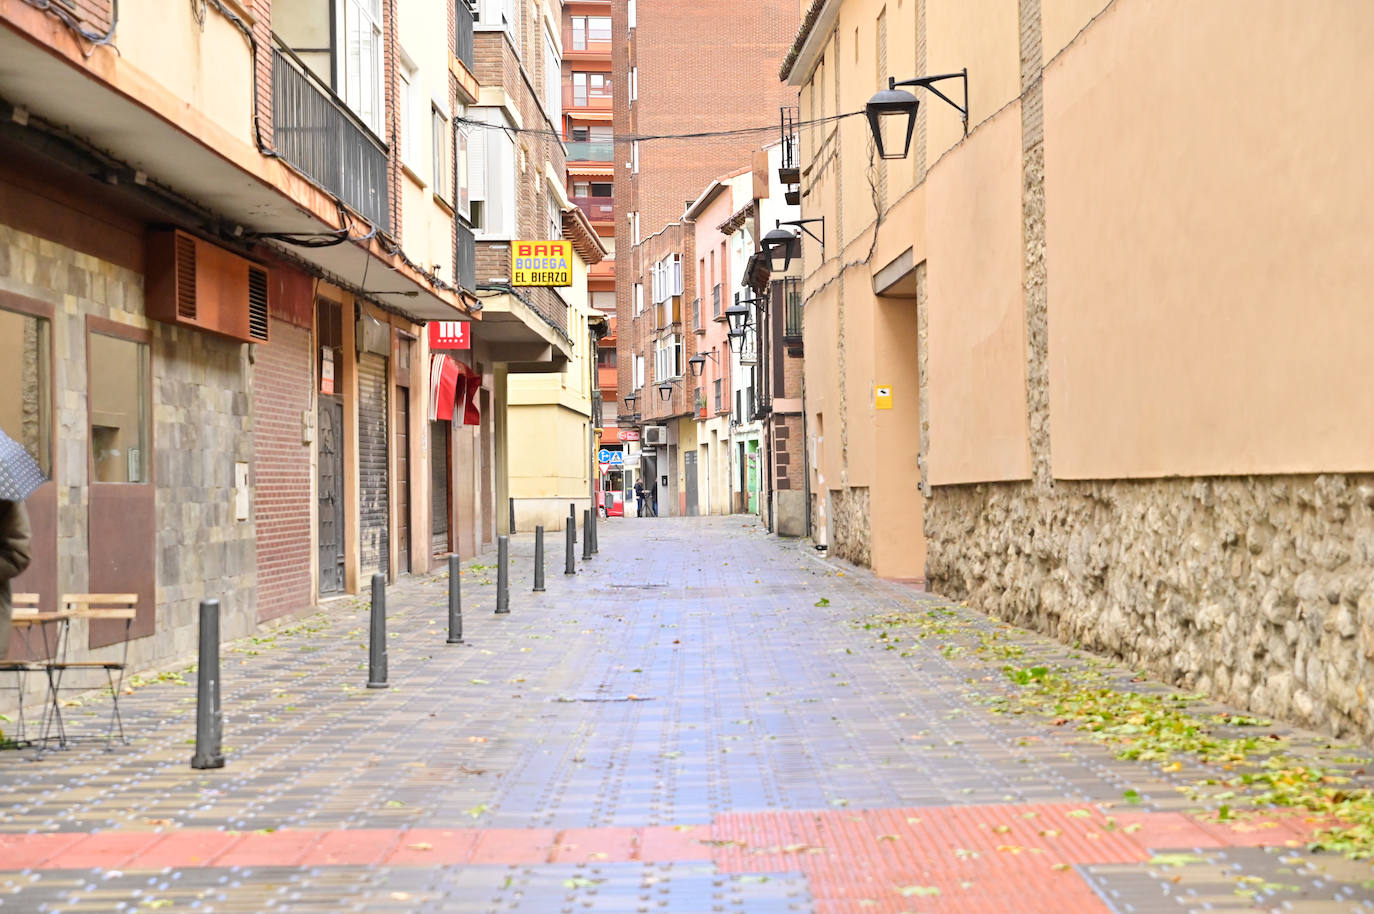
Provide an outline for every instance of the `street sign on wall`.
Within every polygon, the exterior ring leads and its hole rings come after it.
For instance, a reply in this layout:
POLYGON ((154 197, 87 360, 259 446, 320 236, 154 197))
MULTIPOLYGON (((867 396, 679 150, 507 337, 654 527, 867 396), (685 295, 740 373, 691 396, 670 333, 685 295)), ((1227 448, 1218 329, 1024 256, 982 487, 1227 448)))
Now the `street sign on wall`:
POLYGON ((512 271, 512 286, 572 286, 572 246, 570 241, 517 241, 511 241, 512 271))
POLYGON ((429 342, 431 350, 467 350, 471 348, 470 323, 461 321, 432 321, 428 323, 429 342))

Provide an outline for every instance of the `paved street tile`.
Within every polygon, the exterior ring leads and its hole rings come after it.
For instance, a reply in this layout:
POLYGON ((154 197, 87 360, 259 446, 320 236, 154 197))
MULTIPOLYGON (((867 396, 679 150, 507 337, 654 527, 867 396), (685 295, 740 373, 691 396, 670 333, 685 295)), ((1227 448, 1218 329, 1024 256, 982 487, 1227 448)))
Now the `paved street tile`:
MULTIPOLYGON (((290 627, 224 646, 225 769, 193 771, 194 674, 147 676, 121 702, 132 744, 105 752, 99 735, 107 700, 95 693, 67 711, 70 731, 88 736, 69 750, 0 752, 0 910, 592 912, 837 912, 1278 910, 1316 912, 1374 910, 1374 867, 1305 848, 1318 823, 1281 809, 1223 813, 1188 791, 1222 769, 1189 757, 1170 765, 1117 758, 1118 750, 1054 719, 1012 707, 1017 688, 983 649, 991 644, 1029 670, 1039 663, 1105 671, 1117 688, 1168 696, 1172 691, 1057 644, 768 536, 742 517, 602 521, 600 554, 564 577, 561 554, 548 556, 547 593, 531 593, 532 536, 513 541, 511 615, 495 616, 492 558, 467 563, 463 577, 465 644, 445 644, 447 583, 442 575, 409 579, 388 590, 390 689, 367 690, 367 603, 343 598, 290 627), (927 620, 923 630, 887 627, 894 616, 927 620)), ((1364 753, 1309 734, 1274 727, 1298 751, 1363 783, 1364 753)))

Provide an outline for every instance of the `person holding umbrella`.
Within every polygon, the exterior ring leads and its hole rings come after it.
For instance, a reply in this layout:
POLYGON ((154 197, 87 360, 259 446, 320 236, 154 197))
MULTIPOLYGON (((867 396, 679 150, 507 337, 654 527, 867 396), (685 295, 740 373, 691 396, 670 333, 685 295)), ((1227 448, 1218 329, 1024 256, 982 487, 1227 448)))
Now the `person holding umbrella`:
POLYGON ((11 628, 12 610, 11 580, 21 574, 29 565, 31 558, 31 529, 23 501, 46 480, 37 464, 24 448, 0 430, 0 660, 7 655, 11 628))

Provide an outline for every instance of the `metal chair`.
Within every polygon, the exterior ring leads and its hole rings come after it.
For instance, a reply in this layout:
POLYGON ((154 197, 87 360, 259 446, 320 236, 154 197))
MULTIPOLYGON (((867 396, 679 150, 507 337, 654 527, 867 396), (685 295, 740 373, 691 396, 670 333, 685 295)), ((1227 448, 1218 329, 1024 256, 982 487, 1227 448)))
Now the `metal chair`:
POLYGON ((63 659, 46 664, 52 676, 53 713, 60 733, 63 729, 58 693, 62 685, 63 674, 70 671, 104 670, 111 694, 112 708, 107 734, 106 749, 110 748, 117 727, 121 742, 128 744, 123 728, 119 705, 119 698, 123 680, 126 671, 131 627, 137 611, 138 594, 66 594, 61 597, 62 610, 72 619, 123 621, 124 625, 121 660, 117 661, 102 660, 70 661, 63 659))

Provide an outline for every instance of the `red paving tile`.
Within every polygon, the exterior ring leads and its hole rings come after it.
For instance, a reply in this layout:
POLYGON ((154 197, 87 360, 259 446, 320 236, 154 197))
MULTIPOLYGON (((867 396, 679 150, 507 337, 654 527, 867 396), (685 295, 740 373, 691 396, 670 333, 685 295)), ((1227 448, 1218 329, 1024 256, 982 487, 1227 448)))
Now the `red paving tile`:
POLYGON ((253 832, 243 835, 243 840, 230 847, 219 857, 212 862, 213 866, 294 866, 299 864, 309 851, 328 833, 316 830, 280 830, 268 833, 253 832))
POLYGON ((16 871, 39 867, 68 847, 88 837, 85 833, 44 833, 40 834, 10 835, 0 835, 0 858, 4 869, 16 871))
POLYGON ((638 830, 630 828, 606 828, 571 829, 560 832, 546 862, 553 863, 626 862, 636 859, 640 838, 638 830))
POLYGON ((693 826, 659 826, 647 827, 640 830, 640 841, 636 859, 648 862, 700 862, 712 860, 713 851, 709 844, 713 836, 711 826, 697 825, 693 826))
POLYGON ((44 863, 45 868, 76 869, 119 869, 141 852, 164 839, 164 833, 149 831, 111 831, 92 834, 70 846, 63 849, 44 863))
POLYGON ((300 861, 300 865, 358 865, 375 866, 383 862, 402 840, 403 833, 393 829, 352 829, 327 832, 319 842, 311 847, 300 861))
POLYGON ((403 833, 399 842, 385 860, 387 866, 439 866, 469 863, 472 852, 482 833, 479 829, 413 829, 403 833))
POLYGON ((125 865, 127 869, 149 870, 167 867, 206 866, 244 838, 242 832, 177 830, 164 833, 161 840, 146 848, 125 865))
POLYGON ((476 864, 536 864, 546 862, 559 833, 551 829, 488 829, 482 831, 472 851, 469 862, 476 864))

